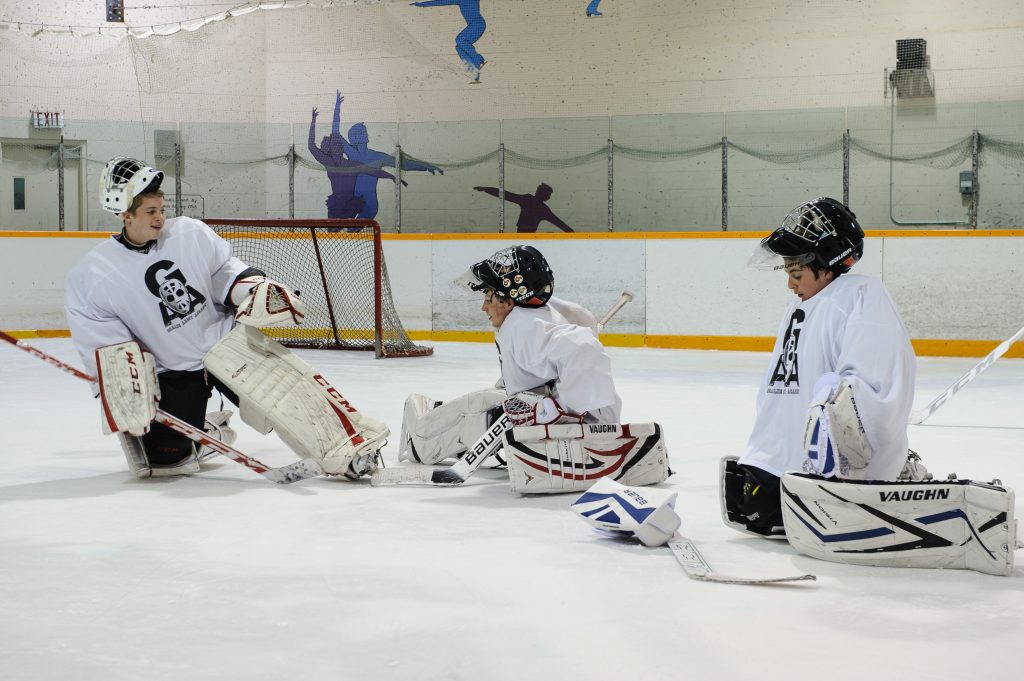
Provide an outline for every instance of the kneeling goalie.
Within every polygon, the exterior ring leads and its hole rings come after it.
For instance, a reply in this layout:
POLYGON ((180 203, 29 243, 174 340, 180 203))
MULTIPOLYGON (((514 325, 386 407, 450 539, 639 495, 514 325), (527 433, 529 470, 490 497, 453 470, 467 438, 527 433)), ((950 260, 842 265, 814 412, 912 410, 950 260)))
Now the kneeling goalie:
POLYGON ((443 403, 415 393, 406 400, 399 459, 431 464, 462 455, 496 421, 506 414, 514 427, 504 432, 503 450, 513 491, 526 494, 585 490, 605 476, 627 485, 646 485, 664 481, 670 473, 660 425, 654 424, 620 424, 621 403, 611 375, 611 361, 597 337, 597 323, 593 315, 579 305, 553 296, 554 276, 544 256, 533 246, 515 246, 503 249, 473 266, 454 283, 483 296, 482 310, 493 325, 499 354, 503 389, 480 390, 443 403))
POLYGON ((88 369, 97 377, 105 433, 117 433, 131 471, 139 478, 197 473, 203 452, 196 452, 192 440, 152 421, 158 407, 230 444, 235 434, 226 426, 230 411, 204 414, 214 387, 240 408, 241 419, 264 434, 274 430, 300 457, 317 459, 326 473, 355 478, 375 470, 378 450, 389 433, 386 425, 362 415, 313 368, 258 330, 262 327, 298 325, 304 317, 304 305, 293 291, 232 256, 230 245, 202 222, 185 216, 165 220, 163 194, 159 188, 164 174, 132 158, 115 158, 106 165, 101 176, 100 203, 123 219, 122 233, 94 248, 70 273, 66 289, 66 311, 74 343, 88 369))
POLYGON ((721 473, 723 518, 727 524, 748 533, 785 538, 802 553, 832 561, 889 566, 968 568, 1003 575, 1012 567, 1016 539, 1012 492, 997 484, 981 485, 967 481, 933 482, 915 453, 908 453, 907 422, 913 399, 915 357, 903 322, 883 283, 878 278, 848 273, 864 254, 864 234, 852 211, 835 199, 821 198, 803 204, 787 215, 780 227, 762 241, 749 263, 755 267, 785 271, 795 297, 782 320, 772 357, 758 396, 755 425, 743 456, 723 459, 721 473))

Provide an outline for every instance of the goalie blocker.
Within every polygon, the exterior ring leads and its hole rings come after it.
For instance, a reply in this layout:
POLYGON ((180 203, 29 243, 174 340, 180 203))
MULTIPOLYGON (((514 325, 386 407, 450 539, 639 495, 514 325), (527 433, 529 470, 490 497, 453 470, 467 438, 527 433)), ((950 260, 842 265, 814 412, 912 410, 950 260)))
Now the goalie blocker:
POLYGON ((830 480, 807 474, 787 473, 782 479, 783 514, 787 538, 794 548, 811 557, 837 562, 871 566, 969 569, 993 575, 1007 575, 1012 571, 1017 538, 1013 491, 997 483, 985 484, 967 480, 935 482, 870 482, 830 480))
POLYGON ((574 424, 526 426, 509 429, 504 434, 504 452, 508 467, 511 491, 523 494, 573 492, 586 490, 599 479, 606 477, 628 486, 643 486, 663 482, 671 473, 661 427, 654 423, 634 424, 574 424))

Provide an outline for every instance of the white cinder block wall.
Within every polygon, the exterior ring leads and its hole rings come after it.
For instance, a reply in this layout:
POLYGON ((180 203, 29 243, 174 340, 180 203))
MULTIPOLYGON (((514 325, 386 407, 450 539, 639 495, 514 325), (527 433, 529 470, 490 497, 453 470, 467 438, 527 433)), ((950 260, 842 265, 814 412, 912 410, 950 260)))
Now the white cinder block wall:
MULTIPOLYGON (((553 161, 600 150, 610 136, 619 144, 652 150, 683 149, 728 140, 766 152, 786 152, 837 141, 846 129, 874 152, 886 152, 892 129, 899 154, 931 151, 979 130, 993 138, 1024 140, 1024 3, 1006 0, 966 3, 943 0, 784 1, 762 4, 733 0, 607 0, 601 20, 584 17, 585 0, 502 0, 482 4, 487 28, 475 46, 487 60, 480 85, 471 85, 455 52, 454 37, 464 26, 457 7, 416 8, 405 0, 342 1, 327 9, 297 8, 257 11, 165 37, 124 38, 121 25, 103 25, 101 8, 92 0, 21 4, 0 18, 24 22, 25 29, 0 31, 3 96, 0 100, 0 140, 55 141, 57 132, 30 130, 27 113, 33 109, 62 110, 68 121, 64 139, 85 144, 86 224, 95 229, 113 228, 117 220, 98 209, 94 197, 100 161, 118 153, 154 158, 154 132, 177 129, 185 149, 184 192, 204 197, 207 217, 286 217, 288 172, 265 159, 282 156, 292 142, 305 160, 311 110, 318 108, 317 141, 330 130, 336 90, 344 94, 341 131, 365 120, 373 147, 390 153, 399 142, 407 154, 452 164, 495 151, 501 141, 511 151, 553 161), (926 38, 936 83, 936 97, 891 108, 884 73, 895 66, 897 39, 926 38), (27 26, 34 22, 104 35, 73 37, 27 26)), ((714 150, 695 157, 655 163, 617 158, 616 223, 621 230, 716 229, 721 218, 720 153, 714 150)), ((855 147, 850 200, 866 227, 886 228, 898 221, 965 221, 968 207, 957 191, 957 174, 971 163, 900 164, 891 179, 888 164, 855 147), (890 179, 897 208, 889 211, 890 179)), ((730 162, 730 228, 763 229, 808 195, 842 195, 839 153, 794 165, 734 154, 730 162)), ((404 231, 493 231, 497 222, 496 200, 471 190, 477 184, 497 185, 494 161, 437 175, 407 172, 403 216, 404 231)), ((527 193, 543 180, 556 188, 550 206, 577 230, 605 228, 606 163, 601 159, 570 167, 507 166, 507 189, 527 193)), ((1020 227, 1024 220, 1019 188, 1024 168, 1001 157, 983 167, 981 226, 1020 227)), ((220 8, 181 1, 127 8, 129 26, 170 30, 220 8)), ((297 217, 323 217, 330 187, 322 169, 300 164, 295 179, 297 217)), ((33 222, 15 225, 7 200, 0 201, 0 227, 53 229, 57 220, 51 202, 32 202, 33 222)), ((394 223, 393 184, 381 181, 379 221, 388 228, 394 223)), ((52 170, 30 176, 34 194, 57 192, 52 170)), ((4 157, 0 185, 5 190, 16 170, 4 157)), ((516 208, 510 205, 506 224, 515 224, 516 208)))
MULTIPOLYGON (((789 295, 784 276, 748 269, 745 264, 758 238, 593 238, 589 239, 540 239, 533 242, 546 256, 556 274, 556 294, 577 301, 600 315, 626 289, 638 294, 606 330, 610 333, 635 335, 756 337, 773 336, 789 295)), ((1024 257, 1024 237, 869 237, 865 257, 855 270, 884 278, 914 339, 1002 340, 1024 325, 1024 287, 1020 263, 1024 257)), ((385 239, 384 249, 397 310, 407 330, 423 332, 486 331, 489 323, 480 311, 480 298, 451 285, 451 281, 471 265, 501 248, 523 239, 385 239)), ((67 329, 63 311, 63 281, 73 264, 98 242, 98 238, 0 237, 0 330, 67 329)))

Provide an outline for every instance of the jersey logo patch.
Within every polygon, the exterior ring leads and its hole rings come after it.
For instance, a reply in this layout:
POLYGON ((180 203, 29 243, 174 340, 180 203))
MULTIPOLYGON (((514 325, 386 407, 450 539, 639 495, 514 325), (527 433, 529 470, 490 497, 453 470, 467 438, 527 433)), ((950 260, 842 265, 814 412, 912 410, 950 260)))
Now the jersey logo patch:
POLYGON ((799 388, 798 347, 799 338, 806 314, 804 310, 798 308, 794 310, 788 327, 785 333, 781 351, 768 385, 770 392, 777 392, 770 390, 780 381, 784 387, 789 387, 792 382, 799 388))
POLYGON ((145 280, 148 290, 159 299, 159 307, 165 327, 169 330, 178 328, 198 315, 206 307, 206 298, 198 291, 189 285, 182 271, 171 260, 161 260, 149 267, 145 274, 145 280))

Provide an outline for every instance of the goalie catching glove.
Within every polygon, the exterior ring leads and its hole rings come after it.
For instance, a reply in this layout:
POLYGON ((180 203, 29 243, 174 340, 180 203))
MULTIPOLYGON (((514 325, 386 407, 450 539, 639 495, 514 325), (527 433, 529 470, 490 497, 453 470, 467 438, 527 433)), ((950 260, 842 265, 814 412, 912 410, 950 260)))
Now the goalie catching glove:
POLYGON ((530 393, 520 393, 505 400, 503 404, 504 410, 514 427, 540 425, 581 423, 584 417, 570 412, 555 397, 534 395, 530 393))
POLYGON ((291 291, 287 286, 271 279, 256 275, 243 277, 235 281, 229 295, 230 302, 238 308, 235 318, 240 323, 259 328, 290 326, 300 326, 305 316, 305 306, 296 292, 291 291))
POLYGON ((160 390, 156 376, 155 359, 151 353, 143 351, 137 342, 131 341, 99 348, 95 353, 104 434, 125 433, 136 436, 141 436, 147 433, 156 414, 160 397, 160 390))
POLYGON ((849 479, 863 479, 872 455, 872 451, 857 409, 852 386, 835 374, 829 373, 821 376, 814 386, 814 398, 810 406, 804 441, 807 458, 803 466, 804 472, 829 477, 837 477, 849 479))

